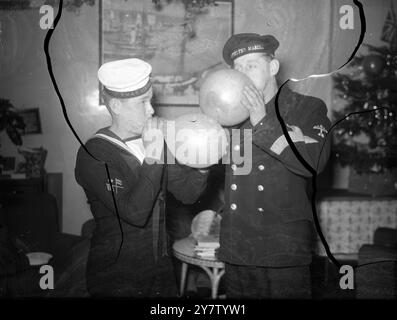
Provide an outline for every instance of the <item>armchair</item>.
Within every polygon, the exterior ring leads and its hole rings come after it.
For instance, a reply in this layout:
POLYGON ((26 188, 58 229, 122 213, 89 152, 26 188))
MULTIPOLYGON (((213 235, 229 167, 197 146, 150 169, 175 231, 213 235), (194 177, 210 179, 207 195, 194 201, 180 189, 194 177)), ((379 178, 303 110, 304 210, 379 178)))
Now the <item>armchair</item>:
POLYGON ((374 238, 374 244, 367 244, 362 246, 359 251, 359 267, 356 273, 357 295, 357 299, 397 299, 397 229, 385 228, 379 228, 375 231, 374 238))
POLYGON ((65 260, 72 247, 73 247, 83 239, 82 237, 63 233, 59 230, 56 199, 47 193, 23 193, 21 194, 8 194, 0 198, 0 225, 5 232, 7 241, 13 243, 14 251, 10 245, 9 255, 18 260, 18 266, 11 271, 6 271, 3 277, 7 279, 6 295, 17 296, 41 296, 43 293, 39 286, 40 275, 37 267, 28 265, 24 256, 25 253, 38 251, 45 252, 52 254, 53 258, 50 262, 51 265, 60 264, 65 260))

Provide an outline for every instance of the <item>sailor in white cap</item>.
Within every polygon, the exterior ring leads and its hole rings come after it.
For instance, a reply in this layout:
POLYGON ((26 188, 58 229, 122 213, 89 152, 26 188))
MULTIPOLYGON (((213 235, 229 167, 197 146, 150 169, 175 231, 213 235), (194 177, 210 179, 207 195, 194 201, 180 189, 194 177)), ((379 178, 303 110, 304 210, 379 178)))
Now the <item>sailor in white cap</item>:
POLYGON ((104 88, 104 92, 103 96, 107 107, 112 116, 113 121, 110 130, 114 132, 124 139, 134 136, 140 136, 146 120, 151 118, 154 112, 151 102, 152 96, 152 88, 150 78, 152 67, 144 61, 139 59, 134 58, 109 62, 101 66, 98 72, 98 77, 104 88))
MULTIPOLYGON (((96 227, 92 238, 86 273, 88 291, 92 296, 157 297, 176 296, 176 285, 170 257, 166 255, 167 246, 165 229, 164 202, 159 200, 166 189, 184 203, 194 203, 206 186, 207 175, 198 170, 177 164, 167 165, 148 161, 141 135, 149 127, 159 129, 164 121, 153 117, 154 112, 151 102, 153 93, 150 80, 151 66, 145 61, 135 58, 108 62, 101 66, 97 75, 104 88, 104 101, 112 117, 112 125, 99 131, 84 144, 88 150, 97 160, 90 156, 83 147, 79 149, 76 162, 75 177, 84 190, 96 223, 96 227), (108 165, 110 178, 109 182, 104 162, 108 165), (113 198, 115 197, 117 211, 113 198)), ((164 141, 159 142, 163 148, 164 141)))

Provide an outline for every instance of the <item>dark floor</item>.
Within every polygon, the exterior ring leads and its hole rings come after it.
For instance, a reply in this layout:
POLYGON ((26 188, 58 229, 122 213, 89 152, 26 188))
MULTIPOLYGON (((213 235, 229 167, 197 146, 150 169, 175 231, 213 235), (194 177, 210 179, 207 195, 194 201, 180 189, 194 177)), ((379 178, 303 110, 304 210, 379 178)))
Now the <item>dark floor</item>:
MULTIPOLYGON (((356 290, 343 290, 339 287, 340 275, 336 267, 325 257, 315 257, 311 266, 312 276, 312 297, 317 300, 330 299, 334 300, 345 299, 356 299, 356 290)), ((30 271, 17 278, 12 278, 8 279, 8 285, 14 290, 9 290, 8 295, 19 297, 30 296, 40 296, 46 293, 36 288, 38 286, 31 284, 37 284, 41 276, 37 269, 32 268, 30 271), (30 294, 31 287, 36 289, 33 294, 30 294)), ((211 295, 210 282, 207 274, 199 267, 190 265, 189 270, 190 281, 188 281, 184 298, 201 299, 208 299, 211 295)), ((63 297, 62 294, 67 294, 66 297, 85 296, 84 274, 84 268, 80 268, 78 273, 74 272, 73 281, 69 287, 54 297, 63 297)), ((225 296, 224 284, 221 279, 219 290, 219 294, 221 298, 225 296)), ((356 262, 344 260, 339 263, 355 266, 356 262)), ((0 280, 0 297, 2 297, 1 292, 1 277, 0 280)), ((175 273, 180 274, 180 268, 178 268, 175 273)), ((174 267, 181 267, 177 263, 174 267)))
MULTIPOLYGON (((351 289, 342 290, 339 285, 340 277, 342 276, 334 265, 325 257, 315 257, 311 266, 312 276, 312 295, 313 299, 351 300, 356 298, 356 289, 350 290, 351 289)), ((197 287, 193 288, 187 288, 186 294, 186 298, 210 298, 211 293, 209 280, 207 275, 200 269, 192 266, 189 272, 193 274, 195 279, 197 279, 197 274, 199 274, 197 282, 197 287)), ((224 296, 223 282, 221 281, 219 289, 219 296, 224 296)), ((355 261, 349 261, 345 260, 343 264, 355 266, 357 262, 355 261)))
MULTIPOLYGON (((356 299, 356 289, 346 289, 344 290, 340 288, 339 281, 342 276, 339 272, 338 268, 326 257, 315 257, 311 266, 312 274, 312 295, 313 299, 356 299)), ((346 265, 350 265, 354 267, 358 262, 354 260, 352 261, 346 260, 340 262, 346 265)))

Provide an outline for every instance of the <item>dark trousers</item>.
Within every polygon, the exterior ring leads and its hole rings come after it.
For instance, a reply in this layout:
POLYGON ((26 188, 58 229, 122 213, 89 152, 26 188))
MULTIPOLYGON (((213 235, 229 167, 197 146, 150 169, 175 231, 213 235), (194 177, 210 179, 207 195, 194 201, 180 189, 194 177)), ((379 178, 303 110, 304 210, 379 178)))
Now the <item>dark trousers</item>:
POLYGON ((225 263, 225 273, 224 278, 226 290, 226 295, 228 299, 311 299, 311 285, 310 266, 305 266, 276 268, 266 267, 244 266, 239 266, 225 263))

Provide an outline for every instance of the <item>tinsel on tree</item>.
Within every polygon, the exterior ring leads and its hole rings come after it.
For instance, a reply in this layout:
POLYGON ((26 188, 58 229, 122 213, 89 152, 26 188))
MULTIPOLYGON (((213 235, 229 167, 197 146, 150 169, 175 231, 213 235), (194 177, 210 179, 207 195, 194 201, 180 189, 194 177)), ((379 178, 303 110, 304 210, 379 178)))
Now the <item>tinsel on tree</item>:
POLYGON ((342 119, 349 114, 364 111, 371 111, 350 116, 338 124, 334 131, 334 143, 333 152, 337 162, 344 166, 348 165, 359 173, 383 173, 397 166, 397 37, 397 21, 394 9, 392 4, 384 25, 381 40, 387 43, 385 46, 377 47, 366 44, 368 54, 357 56, 351 62, 347 73, 334 76, 334 83, 338 96, 346 102, 344 108, 334 114, 336 120, 342 119))

